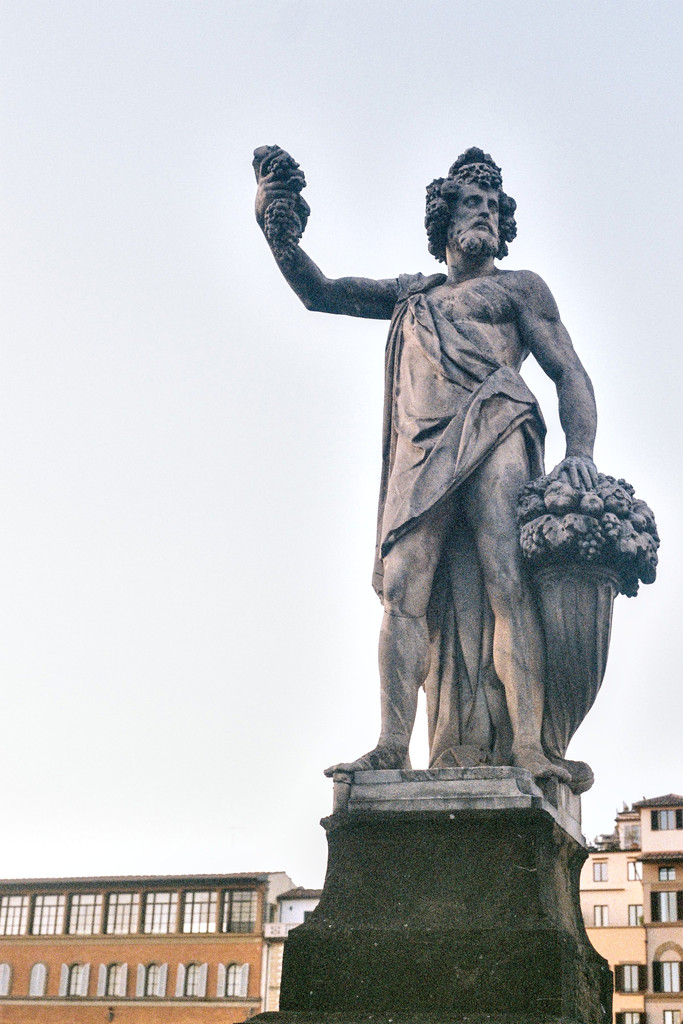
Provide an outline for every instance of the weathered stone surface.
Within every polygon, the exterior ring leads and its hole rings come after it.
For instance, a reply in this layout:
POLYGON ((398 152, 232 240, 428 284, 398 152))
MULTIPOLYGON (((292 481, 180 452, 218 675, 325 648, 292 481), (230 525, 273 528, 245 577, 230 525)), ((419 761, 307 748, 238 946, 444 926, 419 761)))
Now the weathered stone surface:
POLYGON ((403 812, 440 811, 541 809, 546 811, 564 831, 582 844, 580 799, 566 786, 549 779, 540 784, 524 769, 505 767, 479 767, 423 770, 389 770, 334 774, 334 812, 403 812))
MULTIPOLYGON (((591 384, 567 334, 547 286, 530 271, 503 271, 493 262, 504 257, 516 233, 515 202, 503 191, 501 170, 483 150, 470 148, 457 159, 446 175, 427 186, 426 225, 430 252, 447 265, 447 275, 405 275, 384 280, 327 278, 298 245, 310 211, 301 194, 306 182, 300 166, 276 146, 255 151, 256 215, 285 279, 309 309, 391 321, 387 350, 381 480, 374 584, 386 610, 380 638, 381 730, 377 748, 355 761, 334 767, 358 770, 409 768, 408 749, 421 684, 427 693, 431 768, 512 765, 528 769, 538 779, 553 776, 581 792, 593 782, 589 766, 565 759, 566 739, 586 709, 584 694, 596 692, 595 680, 569 688, 568 695, 545 677, 555 636, 543 631, 535 595, 523 567, 516 502, 522 491, 543 480, 543 490, 525 492, 523 540, 531 555, 544 544, 549 514, 536 514, 545 501, 577 505, 552 534, 559 552, 576 533, 575 549, 593 557, 599 534, 584 530, 616 495, 592 462, 597 415, 591 384), (530 351, 555 383, 568 454, 548 477, 543 476, 544 422, 537 404, 518 371, 530 351), (560 714, 552 718, 558 692, 565 702, 560 714)), ((638 539, 621 533, 612 546, 625 572, 627 549, 633 548, 641 577, 652 576, 657 535, 648 509, 633 505, 638 539)), ((596 666, 602 671, 606 649, 604 643, 596 666)))
POLYGON ((330 845, 327 874, 321 902, 306 923, 290 932, 285 948, 280 1015, 258 1018, 279 1024, 381 1022, 440 1024, 466 1020, 545 1024, 551 1021, 609 1024, 611 1009, 611 973, 587 940, 579 906, 578 875, 586 854, 583 845, 558 824, 558 818, 577 827, 577 802, 564 785, 543 794, 528 772, 510 768, 363 773, 336 783, 348 790, 346 806, 323 821, 330 845), (426 809, 430 799, 451 803, 450 808, 426 809), (484 783, 494 792, 487 797, 481 790, 484 783))

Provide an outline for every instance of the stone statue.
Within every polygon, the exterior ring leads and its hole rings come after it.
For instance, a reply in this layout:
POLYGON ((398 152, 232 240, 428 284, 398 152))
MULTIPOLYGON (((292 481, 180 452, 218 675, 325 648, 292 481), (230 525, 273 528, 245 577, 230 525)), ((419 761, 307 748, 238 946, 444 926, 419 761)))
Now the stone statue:
POLYGON ((500 168, 480 149, 470 148, 457 159, 446 175, 427 186, 426 225, 430 252, 447 266, 447 274, 401 276, 391 279, 327 278, 298 245, 310 211, 300 192, 306 183, 298 164, 277 146, 255 150, 256 215, 284 277, 308 309, 391 321, 387 346, 382 466, 374 585, 385 607, 380 639, 381 733, 376 748, 353 762, 334 766, 326 772, 410 767, 408 752, 420 685, 427 691, 431 768, 508 764, 528 769, 536 778, 555 777, 580 792, 593 782, 589 766, 564 759, 565 743, 543 744, 546 644, 537 601, 523 565, 518 514, 520 492, 543 473, 544 422, 538 404, 518 372, 530 352, 556 386, 567 455, 549 477, 580 496, 598 487, 599 475, 593 462, 596 410, 592 385, 577 355, 547 285, 532 271, 505 271, 498 267, 516 233, 515 201, 503 192, 500 168))

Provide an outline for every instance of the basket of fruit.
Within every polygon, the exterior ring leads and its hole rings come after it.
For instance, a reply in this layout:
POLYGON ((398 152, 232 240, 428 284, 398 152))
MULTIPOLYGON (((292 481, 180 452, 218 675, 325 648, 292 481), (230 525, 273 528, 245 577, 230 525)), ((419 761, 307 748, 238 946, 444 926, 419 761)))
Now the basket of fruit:
POLYGON ((545 476, 526 484, 518 503, 521 551, 535 590, 546 642, 546 686, 542 744, 551 758, 563 759, 569 742, 596 699, 604 674, 608 654, 614 597, 619 593, 636 596, 640 580, 647 584, 655 581, 659 540, 654 515, 646 503, 635 497, 631 484, 600 473, 595 487, 581 490, 562 480, 545 476))

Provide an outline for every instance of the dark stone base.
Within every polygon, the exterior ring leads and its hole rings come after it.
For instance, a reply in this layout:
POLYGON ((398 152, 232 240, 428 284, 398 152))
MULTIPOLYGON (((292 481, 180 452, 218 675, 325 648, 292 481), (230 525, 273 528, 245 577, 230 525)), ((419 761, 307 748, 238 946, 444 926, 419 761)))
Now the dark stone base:
POLYGON ((534 807, 514 810, 400 811, 337 813, 323 822, 329 836, 328 871, 320 904, 305 924, 291 931, 285 946, 280 1012, 253 1018, 264 1024, 503 1024, 610 1024, 612 979, 607 963, 588 943, 579 907, 579 872, 586 855, 583 846, 561 829, 548 812, 534 807))

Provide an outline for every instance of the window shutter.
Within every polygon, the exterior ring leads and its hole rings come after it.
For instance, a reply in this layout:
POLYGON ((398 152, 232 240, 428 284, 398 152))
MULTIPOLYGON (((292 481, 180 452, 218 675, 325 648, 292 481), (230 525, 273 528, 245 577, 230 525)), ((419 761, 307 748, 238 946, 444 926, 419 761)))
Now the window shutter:
POLYGON ((653 992, 662 992, 662 966, 660 961, 653 961, 652 967, 653 975, 653 992))
POLYGON ((249 964, 244 964, 239 970, 239 984, 238 993, 240 997, 247 997, 248 991, 249 969, 249 964))
POLYGON ((208 969, 208 963, 204 963, 200 966, 199 975, 198 996, 202 998, 206 996, 208 969))
POLYGON ((624 968, 621 964, 614 967, 614 986, 615 992, 624 992, 624 968))
POLYGON ((88 993, 90 969, 90 963, 84 965, 81 972, 79 988, 79 995, 83 997, 87 997, 88 993))
POLYGON ((136 989, 136 997, 141 997, 144 995, 145 979, 145 970, 144 965, 138 964, 137 970, 136 989))
POLYGON ((651 918, 652 922, 657 922, 661 920, 660 911, 660 907, 659 894, 652 891, 651 896, 651 918))
POLYGON ((676 829, 683 829, 683 809, 678 808, 675 815, 676 821, 676 829))
POLYGON ((127 994, 127 985, 128 963, 121 964, 120 972, 118 990, 118 995, 125 998, 127 994))
POLYGON ((651 829, 654 831, 659 830, 659 819, 658 812, 652 809, 651 814, 651 829))
POLYGON ((166 994, 168 971, 168 962, 161 965, 160 971, 158 995, 163 998, 166 994))
POLYGON ((616 1018, 616 1024, 625 1024, 625 1013, 623 1012, 619 1012, 615 1014, 616 1018))
POLYGON ((217 969, 217 985, 216 996, 223 999, 226 995, 226 969, 224 964, 220 963, 217 969))
POLYGON ((98 971, 97 996, 102 997, 105 995, 107 974, 107 968, 105 964, 100 964, 98 971))
POLYGON ((647 965, 638 965, 638 991, 643 992, 647 990, 647 965))
POLYGON ((185 967, 182 963, 178 965, 177 973, 175 995, 177 997, 181 997, 184 995, 185 977, 185 967))
POLYGON ((44 964, 38 963, 33 966, 30 973, 29 996, 38 997, 44 996, 45 992, 46 969, 44 964))
POLYGON ((676 921, 683 921, 683 891, 679 889, 676 893, 676 921))

